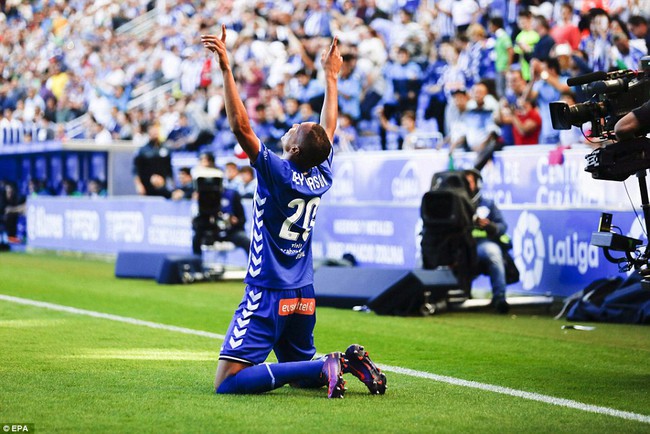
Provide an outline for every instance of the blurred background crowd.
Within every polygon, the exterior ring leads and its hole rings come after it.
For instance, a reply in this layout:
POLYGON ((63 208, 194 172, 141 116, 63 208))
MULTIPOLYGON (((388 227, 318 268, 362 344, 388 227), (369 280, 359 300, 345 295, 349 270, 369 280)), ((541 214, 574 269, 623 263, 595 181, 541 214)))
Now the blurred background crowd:
POLYGON ((344 61, 339 82, 340 114, 335 146, 337 150, 444 148, 480 151, 489 145, 575 144, 585 141, 579 128, 562 132, 552 129, 548 102, 563 100, 571 104, 585 99, 578 88, 569 88, 566 79, 594 71, 636 68, 650 46, 650 0, 586 0, 569 2, 530 0, 227 0, 209 1, 175 0, 25 1, 9 0, 0 2, 0 109, 0 150, 13 145, 54 140, 87 139, 102 145, 126 139, 137 149, 156 139, 170 151, 233 153, 236 144, 225 117, 221 76, 215 61, 200 44, 200 34, 218 32, 221 24, 226 24, 233 68, 256 132, 269 148, 280 151, 279 139, 293 123, 318 119, 324 91, 319 64, 320 52, 338 35, 344 61))

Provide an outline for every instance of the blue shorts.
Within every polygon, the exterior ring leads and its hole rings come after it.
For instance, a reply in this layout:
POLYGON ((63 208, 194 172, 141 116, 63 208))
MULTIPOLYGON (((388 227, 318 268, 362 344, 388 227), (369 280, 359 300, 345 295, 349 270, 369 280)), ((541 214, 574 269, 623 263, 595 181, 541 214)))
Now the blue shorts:
POLYGON ((247 285, 241 302, 234 315, 225 337, 219 359, 255 365, 265 362, 272 349, 279 362, 300 361, 311 360, 316 352, 313 335, 316 320, 314 288, 312 284, 299 289, 283 290, 276 290, 247 285))

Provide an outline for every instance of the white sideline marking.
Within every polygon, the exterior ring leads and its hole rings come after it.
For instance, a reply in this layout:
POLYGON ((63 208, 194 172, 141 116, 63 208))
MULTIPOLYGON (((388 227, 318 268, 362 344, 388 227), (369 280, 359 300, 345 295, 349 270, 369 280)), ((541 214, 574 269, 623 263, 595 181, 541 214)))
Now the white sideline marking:
POLYGON ((58 311, 104 319, 135 325, 143 326, 158 329, 211 338, 221 340, 225 339, 224 335, 209 332, 170 325, 141 320, 133 318, 98 312, 45 302, 0 294, 0 300, 38 307, 58 311))
MULTIPOLYGON (((576 401, 504 387, 477 382, 394 366, 384 365, 379 365, 382 370, 419 378, 492 392, 574 409, 646 423, 650 423, 650 416, 598 406, 586 404, 576 401)), ((220 334, 170 325, 141 320, 133 318, 110 314, 28 299, 0 294, 0 300, 25 305, 33 306, 58 311, 104 319, 135 325, 199 336, 220 340, 224 340, 225 336, 220 334)))
POLYGON ((561 398, 499 386, 434 374, 426 372, 413 370, 407 368, 379 365, 382 370, 393 372, 414 377, 423 378, 454 385, 467 387, 508 395, 574 409, 626 419, 646 423, 650 423, 650 416, 598 406, 586 404, 577 401, 561 398))

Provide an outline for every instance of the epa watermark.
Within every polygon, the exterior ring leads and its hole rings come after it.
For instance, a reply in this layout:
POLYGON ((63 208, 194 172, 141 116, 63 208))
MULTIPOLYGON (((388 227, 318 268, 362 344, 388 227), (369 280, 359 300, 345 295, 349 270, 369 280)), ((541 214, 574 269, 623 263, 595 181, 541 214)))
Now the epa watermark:
POLYGON ((36 432, 34 424, 30 423, 0 423, 0 434, 5 433, 32 433, 36 432))

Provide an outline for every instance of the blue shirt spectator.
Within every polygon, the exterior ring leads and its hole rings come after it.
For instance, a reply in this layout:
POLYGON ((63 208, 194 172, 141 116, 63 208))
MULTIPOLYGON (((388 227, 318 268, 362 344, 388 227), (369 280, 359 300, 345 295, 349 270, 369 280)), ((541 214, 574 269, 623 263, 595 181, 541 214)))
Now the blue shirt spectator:
POLYGON ((343 56, 343 62, 339 78, 338 86, 339 98, 339 111, 350 115, 356 121, 360 116, 360 102, 362 91, 362 84, 363 78, 362 74, 355 69, 356 61, 356 57, 350 53, 343 56))

